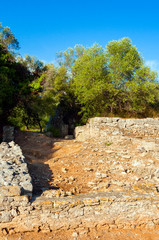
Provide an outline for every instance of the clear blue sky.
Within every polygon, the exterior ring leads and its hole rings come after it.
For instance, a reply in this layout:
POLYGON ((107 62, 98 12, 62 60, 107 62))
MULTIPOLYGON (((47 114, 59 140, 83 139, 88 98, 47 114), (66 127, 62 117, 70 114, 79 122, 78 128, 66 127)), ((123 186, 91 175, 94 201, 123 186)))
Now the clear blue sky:
POLYGON ((158 46, 159 42, 159 1, 131 0, 127 1, 117 0, 108 1, 100 0, 48 0, 0 0, 0 20, 3 26, 9 26, 19 41, 21 46, 20 53, 23 57, 26 54, 34 56, 46 62, 54 62, 56 56, 56 52, 72 47, 77 44, 81 44, 85 46, 90 46, 96 42, 105 47, 108 42, 114 40, 118 40, 124 37, 129 37, 145 59, 146 63, 159 72, 159 50, 158 46))

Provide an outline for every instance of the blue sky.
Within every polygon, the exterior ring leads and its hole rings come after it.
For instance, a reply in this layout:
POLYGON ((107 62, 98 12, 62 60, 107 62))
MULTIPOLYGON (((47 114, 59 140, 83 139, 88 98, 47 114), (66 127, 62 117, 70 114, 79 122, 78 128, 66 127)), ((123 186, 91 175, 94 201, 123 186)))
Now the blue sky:
POLYGON ((56 52, 62 51, 77 44, 81 44, 86 47, 91 45, 96 42, 105 47, 109 41, 118 40, 124 37, 129 37, 137 48, 144 58, 146 63, 154 70, 159 71, 159 50, 158 46, 159 42, 159 1, 148 1, 138 0, 130 1, 115 0, 111 1, 103 0, 73 0, 62 1, 52 0, 26 0, 0 0, 0 20, 3 26, 9 26, 20 43, 20 53, 23 57, 26 54, 34 56, 46 62, 54 62, 56 57, 56 52))

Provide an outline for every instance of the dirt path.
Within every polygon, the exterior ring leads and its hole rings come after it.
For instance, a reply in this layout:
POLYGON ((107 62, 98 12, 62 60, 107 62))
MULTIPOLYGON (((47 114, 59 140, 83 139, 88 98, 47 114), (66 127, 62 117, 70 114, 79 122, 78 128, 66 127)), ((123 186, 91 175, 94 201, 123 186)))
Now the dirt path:
POLYGON ((96 167, 96 162, 92 168, 88 158, 89 152, 88 145, 87 147, 82 143, 78 143, 74 140, 66 140, 56 139, 50 138, 44 135, 39 133, 27 132, 17 132, 16 137, 16 142, 20 145, 28 163, 29 170, 33 181, 34 189, 34 194, 41 193, 45 190, 50 189, 60 189, 71 194, 77 194, 86 192, 90 191, 91 187, 86 186, 86 182, 92 181, 94 178, 94 171, 96 167))

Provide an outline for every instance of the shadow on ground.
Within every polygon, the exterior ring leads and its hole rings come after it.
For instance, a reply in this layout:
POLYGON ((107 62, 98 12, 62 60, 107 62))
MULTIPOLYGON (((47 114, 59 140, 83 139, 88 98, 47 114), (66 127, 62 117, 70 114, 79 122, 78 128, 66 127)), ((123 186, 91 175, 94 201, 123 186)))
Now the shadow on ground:
POLYGON ((15 135, 15 141, 21 148, 24 156, 28 165, 29 172, 32 179, 33 187, 33 195, 41 195, 45 190, 50 189, 57 189, 57 187, 52 186, 51 187, 49 183, 53 181, 53 173, 50 168, 49 165, 45 163, 47 160, 53 156, 53 153, 57 150, 54 150, 54 142, 60 141, 60 139, 56 139, 50 138, 45 135, 41 133, 37 133, 29 131, 17 131, 15 135))

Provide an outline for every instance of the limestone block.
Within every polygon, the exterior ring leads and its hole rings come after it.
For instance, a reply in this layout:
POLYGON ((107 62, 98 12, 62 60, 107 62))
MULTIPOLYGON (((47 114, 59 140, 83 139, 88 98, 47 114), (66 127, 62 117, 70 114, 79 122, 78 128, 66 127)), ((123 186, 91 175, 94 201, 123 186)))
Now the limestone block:
POLYGON ((84 126, 79 126, 75 128, 75 138, 79 141, 84 141, 90 138, 90 134, 88 126, 90 125, 86 125, 84 126))
POLYGON ((119 129, 123 129, 126 128, 126 120, 124 119, 119 119, 118 124, 119 129))
POLYGON ((11 222, 13 217, 12 218, 11 212, 7 212, 3 211, 0 213, 0 223, 4 223, 11 222))
POLYGON ((3 196, 1 197, 8 196, 12 197, 15 196, 20 196, 21 194, 21 188, 17 186, 1 186, 0 189, 0 197, 3 196))
POLYGON ((30 179, 28 180, 27 180, 23 182, 20 183, 20 185, 23 189, 24 192, 32 192, 33 188, 32 184, 31 183, 30 179))
POLYGON ((77 218, 77 217, 85 215, 84 214, 84 209, 82 208, 78 208, 80 207, 76 208, 78 207, 74 208, 73 208, 69 210, 69 215, 70 213, 71 217, 77 218))
POLYGON ((142 141, 141 148, 143 147, 146 151, 155 151, 156 149, 157 148, 158 148, 156 144, 154 143, 156 142, 150 142, 142 141))

